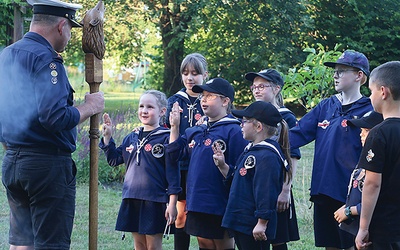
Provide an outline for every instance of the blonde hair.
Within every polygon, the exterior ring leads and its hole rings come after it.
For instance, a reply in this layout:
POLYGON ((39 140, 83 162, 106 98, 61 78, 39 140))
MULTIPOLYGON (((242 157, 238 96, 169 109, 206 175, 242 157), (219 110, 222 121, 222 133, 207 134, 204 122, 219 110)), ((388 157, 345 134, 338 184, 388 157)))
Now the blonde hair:
MULTIPOLYGON (((156 98, 158 107, 161 109, 165 108, 166 110, 168 103, 167 98, 165 94, 163 92, 156 90, 146 90, 141 96, 141 97, 147 94, 153 95, 156 98)), ((160 119, 160 125, 163 125, 165 122, 165 113, 160 119)))

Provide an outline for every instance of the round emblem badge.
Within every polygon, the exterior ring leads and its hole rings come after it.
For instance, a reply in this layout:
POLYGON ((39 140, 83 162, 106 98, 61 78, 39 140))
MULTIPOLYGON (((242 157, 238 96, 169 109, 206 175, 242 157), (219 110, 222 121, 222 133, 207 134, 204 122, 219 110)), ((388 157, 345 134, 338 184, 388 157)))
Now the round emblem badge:
POLYGON ((52 76, 51 81, 53 85, 57 84, 58 80, 57 77, 53 77, 52 76))
POLYGON ((52 76, 54 77, 58 76, 58 72, 56 70, 52 70, 51 73, 52 76))
POLYGON ((256 160, 254 156, 253 155, 249 155, 246 159, 244 163, 244 167, 247 169, 254 168, 256 163, 256 160))
POLYGON ((57 67, 55 63, 53 62, 49 64, 49 68, 53 70, 55 70, 57 67))
POLYGON ((205 146, 210 146, 212 142, 211 139, 210 140, 209 138, 205 140, 204 143, 205 146))
POLYGON ((240 175, 243 176, 247 174, 247 169, 244 167, 242 167, 239 171, 240 175))
POLYGON ((216 139, 218 140, 215 140, 212 144, 213 147, 217 147, 221 149, 222 153, 224 153, 225 152, 227 147, 225 142, 221 139, 216 139))
POLYGON ((164 154, 164 145, 157 143, 159 144, 155 144, 152 148, 152 152, 151 150, 153 156, 156 158, 161 158, 164 154))
POLYGON ((146 144, 144 148, 146 152, 147 151, 148 152, 152 150, 152 145, 150 144, 146 144))

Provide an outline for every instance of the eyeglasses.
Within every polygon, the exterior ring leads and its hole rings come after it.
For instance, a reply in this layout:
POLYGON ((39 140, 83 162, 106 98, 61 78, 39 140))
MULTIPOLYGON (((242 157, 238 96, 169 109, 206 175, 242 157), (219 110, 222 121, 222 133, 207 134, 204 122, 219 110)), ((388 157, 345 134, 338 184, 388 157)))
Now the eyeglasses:
POLYGON ((254 90, 262 91, 266 88, 269 87, 273 87, 273 85, 271 84, 259 84, 261 85, 256 85, 258 86, 254 85, 250 86, 251 91, 256 91, 254 90))
POLYGON ((201 100, 208 101, 212 101, 216 99, 218 97, 225 97, 225 96, 217 94, 206 94, 208 95, 199 94, 198 98, 201 100))
POLYGON ((241 121, 241 123, 242 127, 245 123, 250 123, 254 121, 252 120, 248 119, 250 120, 246 119, 243 118, 241 121))
POLYGON ((352 69, 349 69, 345 70, 334 70, 333 73, 334 77, 336 73, 337 77, 338 75, 338 78, 341 78, 345 72, 351 71, 358 72, 359 70, 352 69))

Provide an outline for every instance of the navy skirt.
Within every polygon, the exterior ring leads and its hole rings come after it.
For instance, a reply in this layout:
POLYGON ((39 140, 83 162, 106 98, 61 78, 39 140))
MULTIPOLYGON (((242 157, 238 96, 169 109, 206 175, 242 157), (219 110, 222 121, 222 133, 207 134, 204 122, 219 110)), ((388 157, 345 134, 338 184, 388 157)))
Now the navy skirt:
POLYGON ((167 222, 165 218, 166 203, 161 203, 149 201, 133 199, 123 199, 119 211, 115 229, 119 231, 128 232, 133 232, 141 234, 152 235, 156 234, 163 233, 167 222))

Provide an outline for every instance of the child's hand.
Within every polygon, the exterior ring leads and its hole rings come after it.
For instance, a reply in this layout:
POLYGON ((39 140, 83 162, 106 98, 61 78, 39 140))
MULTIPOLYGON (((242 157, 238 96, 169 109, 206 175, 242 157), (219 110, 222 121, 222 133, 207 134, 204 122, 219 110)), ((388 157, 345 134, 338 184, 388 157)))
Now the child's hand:
POLYGON ((112 122, 108 114, 109 113, 104 113, 103 116, 103 120, 102 131, 104 142, 107 146, 112 134, 112 122))
POLYGON ((258 222, 256 225, 253 230, 253 236, 256 241, 265 241, 267 240, 267 236, 266 236, 265 232, 267 228, 267 221, 264 220, 260 221, 260 218, 258 222))
POLYGON ((173 105, 172 109, 169 116, 169 120, 171 127, 175 126, 179 126, 180 124, 180 115, 182 108, 180 107, 178 102, 175 102, 173 105))
POLYGON ((348 219, 348 218, 345 214, 345 205, 344 205, 338 209, 334 212, 334 217, 337 222, 340 223, 348 219))
POLYGON ((282 189, 282 190, 278 197, 277 204, 277 210, 278 212, 282 212, 289 208, 290 204, 290 189, 282 189))
POLYGON ((218 167, 222 166, 221 167, 225 165, 225 158, 220 146, 218 145, 220 144, 216 143, 212 145, 212 149, 214 153, 213 155, 213 159, 216 166, 218 167))
POLYGON ((177 212, 178 214, 177 209, 175 204, 175 206, 171 204, 168 204, 165 212, 165 217, 169 224, 172 225, 174 223, 175 223, 177 216, 177 212))

